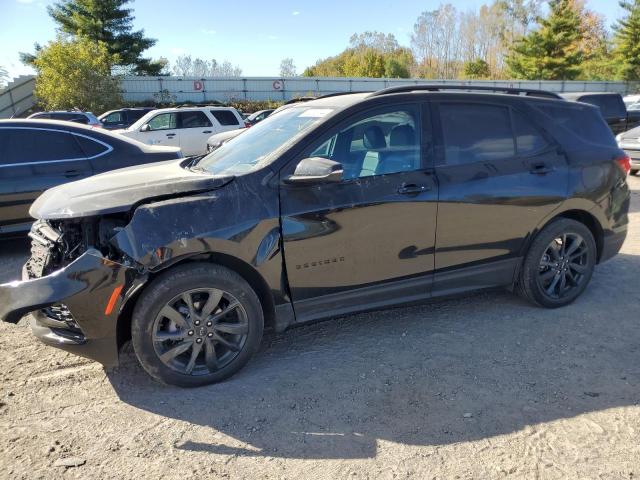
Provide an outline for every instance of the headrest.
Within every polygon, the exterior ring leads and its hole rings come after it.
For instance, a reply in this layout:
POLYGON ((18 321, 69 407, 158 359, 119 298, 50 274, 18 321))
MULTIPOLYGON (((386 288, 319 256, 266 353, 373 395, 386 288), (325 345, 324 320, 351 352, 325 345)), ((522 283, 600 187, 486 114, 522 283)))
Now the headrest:
POLYGON ((386 140, 383 132, 380 126, 369 126, 364 132, 364 147, 368 149, 382 149, 386 148, 386 140))
POLYGON ((394 147, 405 146, 415 146, 415 131, 413 127, 407 124, 399 125, 395 127, 391 130, 390 137, 390 146, 394 147))

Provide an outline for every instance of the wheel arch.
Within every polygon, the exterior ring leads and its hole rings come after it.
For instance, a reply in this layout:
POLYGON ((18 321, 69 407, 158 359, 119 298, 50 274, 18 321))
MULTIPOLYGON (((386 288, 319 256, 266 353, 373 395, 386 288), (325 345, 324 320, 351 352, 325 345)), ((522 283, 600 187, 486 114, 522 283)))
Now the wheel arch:
POLYGON ((253 267, 242 260, 227 254, 215 252, 197 254, 183 257, 172 262, 168 265, 151 273, 142 287, 137 289, 126 301, 121 309, 117 325, 117 342, 119 350, 131 337, 131 323, 133 310, 141 293, 146 289, 150 282, 160 274, 185 263, 208 262, 225 267, 239 274, 251 287, 256 293, 260 301, 264 317, 264 323, 267 328, 275 326, 275 302, 267 283, 259 272, 253 267))
POLYGON ((589 229, 593 236, 596 244, 597 253, 596 258, 596 262, 599 263, 604 247, 604 230, 600 222, 593 214, 586 210, 578 208, 573 208, 561 212, 557 212, 551 217, 545 220, 542 224, 538 226, 536 230, 530 237, 523 254, 526 254, 534 238, 540 231, 553 222, 563 218, 574 220, 583 224, 589 229))

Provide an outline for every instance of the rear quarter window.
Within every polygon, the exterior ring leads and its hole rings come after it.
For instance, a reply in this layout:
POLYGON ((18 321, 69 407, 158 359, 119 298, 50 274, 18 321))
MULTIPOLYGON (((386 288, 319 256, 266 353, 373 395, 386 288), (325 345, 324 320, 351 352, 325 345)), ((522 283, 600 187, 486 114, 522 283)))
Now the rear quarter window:
POLYGON ((107 152, 110 148, 102 143, 83 136, 76 136, 75 137, 86 156, 90 158, 98 156, 103 154, 107 152))
POLYGON ((213 110, 209 112, 214 116, 214 117, 222 126, 226 126, 239 125, 239 120, 233 112, 226 110, 213 110))
MULTIPOLYGON (((554 102, 554 104, 539 104, 534 107, 548 117, 553 125, 567 129, 582 140, 588 142, 608 146, 617 146, 615 139, 609 127, 598 110, 590 107, 577 105, 566 102, 554 102)), ((548 128, 557 135, 553 128, 548 128)))

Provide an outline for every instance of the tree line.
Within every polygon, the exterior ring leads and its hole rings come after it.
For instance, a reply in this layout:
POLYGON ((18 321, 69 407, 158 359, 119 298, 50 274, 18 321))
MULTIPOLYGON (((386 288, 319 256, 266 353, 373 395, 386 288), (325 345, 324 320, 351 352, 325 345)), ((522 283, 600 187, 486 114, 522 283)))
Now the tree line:
POLYGON ((347 48, 337 55, 321 60, 304 70, 304 76, 371 77, 445 79, 606 80, 640 80, 640 0, 623 0, 619 2, 623 15, 609 30, 602 15, 587 8, 585 0, 495 0, 474 11, 460 11, 449 3, 442 4, 436 9, 423 12, 414 23, 408 48, 400 45, 394 35, 377 32, 367 32, 352 36, 347 48))
MULTIPOLYGON (((346 49, 337 55, 319 61, 304 70, 302 75, 324 77, 371 77, 443 79, 640 80, 640 0, 620 0, 623 17, 608 30, 603 16, 589 9, 583 0, 494 0, 474 11, 461 12, 448 2, 435 9, 423 12, 415 21, 408 45, 401 45, 393 34, 369 31, 352 36, 346 49)), ((150 59, 142 53, 155 44, 155 40, 147 38, 143 30, 133 30, 133 12, 126 7, 130 0, 60 0, 48 7, 48 12, 57 26, 57 38, 44 46, 36 45, 34 52, 21 54, 23 62, 33 66, 37 72, 35 92, 44 108, 81 108, 97 111, 122 103, 117 76, 124 74, 197 76, 240 76, 243 70, 229 61, 206 60, 182 54, 172 65, 164 58, 150 59)), ((297 76, 297 68, 292 58, 284 58, 280 66, 280 75, 284 77, 297 76)), ((6 70, 0 68, 0 85, 7 82, 6 70)))

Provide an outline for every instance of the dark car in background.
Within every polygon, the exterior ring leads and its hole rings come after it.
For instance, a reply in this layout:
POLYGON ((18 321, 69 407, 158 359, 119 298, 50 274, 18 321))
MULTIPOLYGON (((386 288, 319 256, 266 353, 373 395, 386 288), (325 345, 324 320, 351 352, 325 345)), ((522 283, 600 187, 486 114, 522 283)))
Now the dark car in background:
MULTIPOLYGON (((200 159, 167 162, 112 172, 47 190, 33 205, 33 253, 25 268, 23 281, 0 285, 0 319, 13 323, 33 311, 32 331, 41 341, 110 365, 118 364, 118 348, 131 338, 135 354, 146 371, 161 382, 194 387, 223 380, 241 369, 259 347, 265 325, 279 331, 295 324, 484 288, 503 287, 515 290, 535 305, 552 308, 568 305, 585 291, 597 264, 615 256, 626 237, 630 194, 626 179, 630 164, 595 106, 564 101, 546 92, 503 88, 435 86, 403 86, 371 93, 336 95, 291 105, 200 159)), ((593 288, 591 295, 606 295, 593 288)))
POLYGON ((582 92, 580 93, 565 93, 561 94, 563 98, 571 101, 587 103, 599 107, 602 114, 614 135, 627 131, 640 125, 640 110, 634 109, 627 109, 621 94, 610 92, 582 92))
POLYGON ((265 119, 274 112, 275 109, 268 109, 264 110, 261 110, 253 113, 244 119, 246 127, 249 127, 254 125, 265 119))
POLYGON ((107 171, 129 166, 180 158, 180 149, 173 147, 151 147, 115 134, 63 121, 9 120, 0 120, 0 235, 5 236, 28 231, 33 221, 29 214, 29 208, 34 200, 44 191, 55 186, 107 171))
POLYGON ((140 107, 138 108, 124 108, 116 110, 112 110, 104 113, 98 117, 98 119, 104 128, 110 130, 127 128, 149 112, 155 110, 155 107, 140 107))
POLYGON ((50 120, 67 121, 95 127, 102 127, 102 123, 98 119, 93 113, 89 112, 76 111, 72 110, 73 111, 56 111, 38 112, 29 116, 28 119, 39 120, 50 120))

